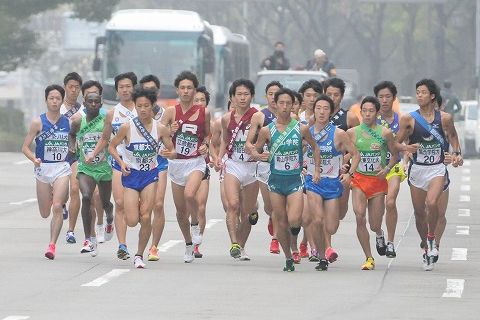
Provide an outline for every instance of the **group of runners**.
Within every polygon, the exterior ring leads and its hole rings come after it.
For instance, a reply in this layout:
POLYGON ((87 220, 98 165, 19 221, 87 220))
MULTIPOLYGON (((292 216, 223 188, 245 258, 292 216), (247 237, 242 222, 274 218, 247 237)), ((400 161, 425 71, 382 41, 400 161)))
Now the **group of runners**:
POLYGON ((347 212, 350 193, 356 221, 356 233, 365 257, 361 270, 375 269, 368 228, 376 234, 375 242, 377 254, 391 258, 396 257, 394 241, 398 217, 396 202, 401 182, 408 179, 425 270, 432 270, 438 259, 440 242, 445 226, 449 183, 447 165, 461 166, 463 162, 458 138, 451 115, 439 110, 440 90, 432 79, 423 79, 416 84, 417 111, 401 115, 392 109, 398 91, 391 81, 382 81, 373 88, 374 95, 365 97, 360 103, 360 117, 340 107, 346 85, 340 78, 331 78, 323 82, 308 79, 296 93, 275 80, 265 87, 268 105, 262 108, 251 105, 256 89, 248 79, 234 80, 229 91, 229 111, 216 120, 211 117, 208 107, 210 96, 192 72, 184 71, 174 81, 179 104, 166 108, 158 106, 160 83, 156 76, 148 75, 139 80, 133 72, 118 74, 114 79, 119 103, 108 111, 102 108, 102 84, 92 80, 84 82, 75 71, 64 78, 64 86, 50 85, 45 90, 47 111, 32 121, 22 151, 34 164, 39 212, 44 219, 51 215, 50 240, 45 257, 55 259, 57 241, 65 219, 69 219, 66 242, 76 244, 75 225, 81 211, 84 235, 81 251, 96 257, 99 243, 111 240, 115 229, 118 241, 117 258, 125 260, 130 258, 126 236, 128 227, 140 225, 137 250, 133 259, 135 268, 145 268, 144 255, 148 250, 148 261, 159 261, 158 247, 165 224, 164 207, 167 179, 170 179, 177 220, 185 242, 184 262, 189 263, 202 256, 200 248, 206 223, 206 208, 211 170, 219 173, 222 199, 230 241, 229 256, 242 261, 251 260, 245 250, 251 228, 259 220, 258 193, 262 195, 265 213, 269 216, 270 252, 279 255, 281 247, 286 259, 283 271, 293 271, 303 257, 316 262, 315 270, 324 271, 340 256, 334 248, 333 236, 347 212), (303 227, 303 236, 298 246, 298 236, 303 227), (35 140, 35 152, 29 148, 35 140), (382 230, 384 216, 387 231, 382 230))

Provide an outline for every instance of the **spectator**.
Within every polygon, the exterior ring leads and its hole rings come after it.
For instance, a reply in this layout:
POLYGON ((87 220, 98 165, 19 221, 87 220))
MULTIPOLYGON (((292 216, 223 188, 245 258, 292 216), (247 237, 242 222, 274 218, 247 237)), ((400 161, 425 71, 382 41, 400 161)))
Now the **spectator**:
POLYGON ((274 46, 274 53, 270 56, 266 58, 262 61, 261 66, 262 69, 273 70, 287 70, 290 68, 290 64, 289 60, 285 57, 284 48, 285 50, 285 45, 282 41, 277 41, 274 46))
POLYGON ((321 70, 327 73, 329 77, 336 77, 337 74, 336 69, 334 64, 328 60, 328 58, 326 54, 323 50, 319 49, 318 49, 314 51, 314 59, 308 60, 305 68, 306 70, 317 71, 321 70))
POLYGON ((459 99, 456 94, 452 91, 451 87, 452 85, 450 81, 446 80, 445 82, 444 80, 444 89, 441 90, 441 95, 443 98, 444 103, 442 109, 442 106, 439 106, 443 111, 451 114, 458 113, 460 112, 462 107, 459 99))

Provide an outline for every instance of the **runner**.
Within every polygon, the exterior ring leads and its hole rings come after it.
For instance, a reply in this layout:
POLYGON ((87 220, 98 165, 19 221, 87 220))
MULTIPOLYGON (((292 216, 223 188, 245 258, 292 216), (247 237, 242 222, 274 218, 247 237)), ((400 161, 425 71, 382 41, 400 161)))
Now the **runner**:
POLYGON ((448 144, 452 146, 451 160, 454 167, 463 165, 459 142, 452 116, 444 112, 435 110, 435 100, 439 92, 438 87, 432 79, 424 79, 416 83, 416 99, 420 108, 416 111, 403 115, 400 122, 400 128, 397 138, 399 143, 407 139, 409 144, 420 144, 418 151, 413 153, 413 157, 409 167, 408 178, 415 215, 417 230, 421 239, 421 246, 423 250, 423 267, 425 271, 432 271, 438 258, 438 249, 436 245, 435 233, 439 215, 439 201, 445 187, 446 169, 444 162, 445 154, 448 150, 448 144))
MULTIPOLYGON (((128 72, 117 75, 114 79, 116 91, 120 101, 114 108, 108 111, 104 121, 104 127, 102 136, 96 146, 94 151, 86 159, 86 163, 91 163, 100 152, 106 147, 110 140, 112 135, 116 134, 122 124, 128 122, 137 116, 137 112, 134 101, 132 99, 133 89, 137 82, 137 76, 132 72, 128 72)), ((112 158, 112 167, 113 171, 112 180, 112 191, 115 204, 115 225, 117 237, 119 244, 117 252, 117 257, 122 260, 128 260, 130 257, 126 244, 126 233, 127 227, 124 209, 124 188, 122 184, 122 173, 118 162, 112 158)), ((117 150, 120 157, 124 154, 124 145, 119 143, 117 150)), ((109 232, 113 232, 113 225, 106 225, 112 228, 109 232)))
MULTIPOLYGON (((385 238, 383 234, 376 239, 376 248, 379 255, 385 255, 390 258, 396 258, 396 253, 394 243, 394 239, 398 218, 396 202, 400 188, 400 183, 404 181, 406 177, 404 170, 400 162, 402 158, 398 157, 394 166, 386 177, 388 185, 388 191, 385 204, 386 210, 386 222, 388 237, 385 245, 385 238)), ((394 136, 398 133, 400 115, 393 111, 393 103, 397 95, 397 88, 391 81, 383 81, 374 86, 374 93, 380 103, 381 107, 377 116, 377 125, 381 125, 391 130, 394 136)), ((388 151, 386 158, 387 164, 390 161, 391 153, 388 151)))
POLYGON ((251 216, 258 210, 257 201, 259 186, 255 174, 257 163, 251 160, 245 149, 246 139, 248 135, 252 117, 259 111, 250 105, 255 93, 254 85, 250 80, 238 79, 233 82, 230 89, 233 94, 232 99, 236 108, 222 117, 222 137, 219 155, 217 159, 216 167, 225 169, 223 182, 227 206, 227 227, 231 241, 230 254, 233 257, 245 261, 251 260, 245 252, 245 245, 251 230, 252 221, 251 216), (228 159, 222 160, 226 154, 228 159))
POLYGON ((294 91, 295 99, 294 106, 293 104, 293 109, 292 113, 299 117, 300 109, 303 102, 303 98, 301 94, 298 92, 294 91))
MULTIPOLYGON (((267 102, 267 107, 262 109, 261 112, 255 114, 251 120, 251 126, 247 138, 246 145, 247 153, 251 154, 255 148, 255 142, 261 128, 269 125, 275 118, 276 107, 274 99, 274 94, 284 86, 277 81, 273 81, 268 83, 265 90, 267 102)), ((268 189, 268 178, 270 174, 270 165, 267 163, 261 161, 257 163, 256 176, 258 181, 260 182, 259 186, 262 196, 264 204, 264 210, 269 217, 268 230, 272 237, 270 245, 270 252, 274 254, 280 254, 280 247, 274 230, 271 216, 272 214, 272 206, 268 189)), ((250 218, 252 224, 256 224, 259 216, 254 214, 250 218)))
POLYGON ((105 115, 99 111, 102 106, 102 101, 101 96, 102 88, 100 84, 96 81, 95 86, 99 92, 93 92, 85 94, 84 98, 85 114, 73 117, 69 136, 70 140, 69 144, 71 153, 76 153, 78 145, 79 157, 77 175, 82 195, 82 206, 81 210, 85 236, 85 239, 81 253, 90 253, 93 257, 98 254, 97 245, 96 232, 93 228, 96 216, 91 210, 95 188, 98 187, 103 207, 107 215, 107 222, 111 225, 113 222, 113 205, 110 201, 112 186, 112 170, 108 160, 108 154, 106 148, 95 157, 92 163, 86 163, 84 158, 88 155, 95 149, 96 144, 102 135, 105 115))
POLYGON ((327 95, 320 95, 315 102, 314 109, 314 125, 310 127, 310 133, 314 138, 320 149, 321 157, 321 171, 320 180, 317 184, 312 181, 314 175, 315 165, 312 148, 308 148, 307 157, 307 174, 305 183, 305 187, 307 191, 307 200, 311 207, 316 209, 311 211, 312 226, 309 230, 315 243, 315 246, 321 254, 316 270, 323 271, 328 270, 328 263, 334 261, 338 258, 338 254, 330 247, 326 247, 325 238, 325 233, 331 240, 331 236, 337 232, 339 225, 339 203, 343 190, 342 180, 348 179, 355 171, 358 165, 360 159, 359 154, 346 132, 336 127, 330 123, 330 117, 334 110, 334 103, 327 95), (349 172, 341 174, 341 170, 343 163, 343 154, 348 152, 352 158, 352 166, 349 172))
POLYGON ((119 130, 112 140, 108 149, 121 168, 122 174, 122 182, 124 189, 124 207, 127 225, 134 228, 140 222, 138 249, 134 259, 134 268, 144 268, 143 255, 151 234, 151 214, 154 206, 158 176, 158 167, 157 156, 160 149, 160 155, 166 158, 174 158, 176 154, 172 143, 169 129, 153 118, 153 108, 157 99, 157 92, 139 87, 133 92, 133 98, 138 116, 128 122, 121 125, 119 130), (122 156, 118 153, 117 148, 123 141, 125 148, 122 156))
POLYGON ((202 243, 202 237, 198 223, 198 204, 195 196, 205 174, 205 155, 209 150, 208 142, 210 134, 210 115, 209 110, 193 103, 198 83, 197 77, 189 71, 183 71, 176 78, 174 83, 180 102, 173 108, 167 108, 161 121, 163 125, 170 126, 173 133, 173 141, 177 154, 177 159, 169 160, 168 175, 172 182, 172 191, 177 213, 177 219, 186 243, 184 260, 187 264, 194 261, 194 245, 202 243))
POLYGON ((303 152, 302 141, 304 140, 312 147, 315 166, 313 180, 316 184, 320 178, 320 151, 307 126, 302 125, 296 120, 291 117, 294 95, 291 90, 283 88, 276 92, 274 99, 277 109, 277 119, 260 130, 259 136, 252 154, 255 159, 261 161, 269 161, 271 168, 268 183, 273 209, 274 226, 286 258, 286 264, 283 270, 290 272, 295 270, 294 262, 291 251, 291 235, 296 236, 300 231, 302 222, 303 198, 303 182, 301 174, 303 163, 303 152), (264 150, 265 144, 269 144, 269 152, 264 150))
POLYGON ((32 121, 22 147, 22 151, 25 155, 34 165, 34 171, 36 179, 36 190, 40 214, 42 218, 48 218, 53 211, 50 227, 50 241, 45 256, 49 259, 54 260, 56 251, 56 245, 63 223, 63 205, 68 199, 69 177, 71 170, 70 166, 66 159, 68 151, 68 132, 70 128, 68 119, 60 113, 61 105, 65 95, 64 89, 58 85, 49 85, 45 90, 45 95, 47 111, 32 121), (30 149, 30 145, 35 140, 36 145, 35 150, 35 155, 30 149))

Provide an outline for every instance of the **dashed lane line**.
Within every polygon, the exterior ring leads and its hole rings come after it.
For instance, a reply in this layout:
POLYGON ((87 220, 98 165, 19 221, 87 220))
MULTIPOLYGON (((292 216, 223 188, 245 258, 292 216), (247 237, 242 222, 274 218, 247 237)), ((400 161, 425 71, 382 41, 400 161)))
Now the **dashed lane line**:
POLYGON ((444 298, 461 298, 464 289, 465 281, 464 279, 447 279, 447 286, 442 296, 444 298))
POLYGON ((469 235, 470 227, 468 226, 456 226, 456 235, 469 235))
POLYGON ((453 261, 465 261, 467 260, 468 250, 467 248, 452 248, 452 252, 451 259, 453 261))
POLYGON ((463 217, 470 217, 470 209, 458 209, 458 216, 463 217))
POLYGON ((21 205, 29 203, 36 202, 37 200, 37 198, 31 198, 29 199, 28 199, 16 202, 11 202, 8 204, 13 205, 21 205))
POLYGON ((80 285, 83 287, 99 287, 107 283, 113 279, 118 277, 121 275, 130 271, 130 269, 113 269, 113 270, 100 277, 97 278, 90 282, 80 285))

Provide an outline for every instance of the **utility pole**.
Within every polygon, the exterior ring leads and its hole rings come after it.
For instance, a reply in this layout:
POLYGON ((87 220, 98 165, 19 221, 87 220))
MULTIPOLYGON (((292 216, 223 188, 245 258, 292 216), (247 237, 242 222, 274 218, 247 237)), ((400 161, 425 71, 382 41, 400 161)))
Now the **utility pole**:
POLYGON ((475 100, 477 100, 480 106, 479 94, 480 86, 480 0, 476 0, 476 36, 475 57, 475 100))

